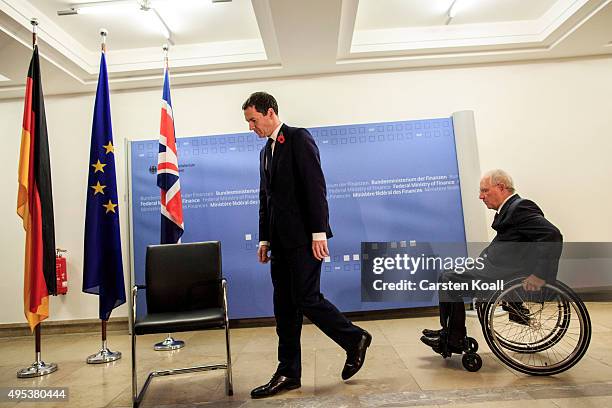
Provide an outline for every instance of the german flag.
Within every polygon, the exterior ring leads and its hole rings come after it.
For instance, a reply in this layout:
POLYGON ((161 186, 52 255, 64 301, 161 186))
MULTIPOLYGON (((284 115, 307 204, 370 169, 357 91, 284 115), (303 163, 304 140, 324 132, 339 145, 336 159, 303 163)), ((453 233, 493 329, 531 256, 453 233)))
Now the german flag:
POLYGON ((18 178, 19 186, 18 191, 17 214, 23 219, 23 226, 26 233, 24 270, 24 310, 26 318, 32 331, 43 320, 49 316, 49 295, 56 295, 55 238, 49 149, 43 95, 41 82, 38 47, 35 45, 29 69, 26 87, 18 178))

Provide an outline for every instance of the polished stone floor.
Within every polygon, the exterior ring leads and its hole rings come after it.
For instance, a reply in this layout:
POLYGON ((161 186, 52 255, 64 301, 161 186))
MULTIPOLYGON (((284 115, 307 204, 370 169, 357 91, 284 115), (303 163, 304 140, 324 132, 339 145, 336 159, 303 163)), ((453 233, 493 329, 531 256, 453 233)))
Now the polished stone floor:
MULTIPOLYGON (((252 388, 266 382, 276 367, 276 335, 273 327, 235 329, 231 331, 235 394, 232 398, 224 395, 224 370, 158 378, 154 379, 141 406, 189 407, 193 406, 230 407, 453 407, 474 408, 549 407, 553 408, 612 407, 612 303, 589 303, 588 307, 593 325, 593 334, 589 351, 579 364, 562 374, 551 377, 534 377, 515 372, 503 365, 488 349, 475 319, 468 319, 468 330, 480 343, 483 368, 474 374, 465 371, 458 356, 446 361, 419 342, 420 330, 425 327, 436 327, 436 317, 426 317, 357 322, 374 336, 365 366, 353 379, 343 383, 340 374, 345 357, 344 352, 312 325, 304 325, 302 340, 303 373, 302 388, 264 400, 250 400, 249 393, 252 388)), ((96 366, 84 364, 84 358, 100 347, 98 334, 73 334, 46 336, 43 342, 43 361, 59 363, 59 371, 45 377, 34 379, 16 379, 16 371, 31 363, 33 344, 31 337, 0 339, 0 387, 69 387, 70 401, 59 403, 0 403, 0 406, 85 407, 131 407, 130 338, 127 334, 109 333, 109 347, 124 353, 123 359, 107 365, 96 366)), ((225 361, 223 331, 181 333, 175 337, 187 341, 184 349, 173 352, 155 352, 151 347, 164 336, 138 336, 139 364, 139 381, 141 385, 149 370, 225 361)))

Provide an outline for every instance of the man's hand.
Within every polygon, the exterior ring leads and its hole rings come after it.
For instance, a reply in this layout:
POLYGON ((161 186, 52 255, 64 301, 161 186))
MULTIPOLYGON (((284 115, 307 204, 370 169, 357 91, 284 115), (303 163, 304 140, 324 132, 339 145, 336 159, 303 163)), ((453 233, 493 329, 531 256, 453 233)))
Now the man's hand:
POLYGON ((313 240, 312 243, 312 248, 313 254, 316 259, 320 261, 324 259, 325 257, 329 256, 328 246, 327 245, 327 241, 325 240, 313 240))
POLYGON ((270 259, 268 255, 269 247, 266 245, 260 245, 257 251, 257 255, 259 262, 264 264, 268 262, 270 259))
POLYGON ((542 279, 532 274, 525 279, 522 284, 524 290, 529 291, 538 291, 544 286, 546 282, 542 279))

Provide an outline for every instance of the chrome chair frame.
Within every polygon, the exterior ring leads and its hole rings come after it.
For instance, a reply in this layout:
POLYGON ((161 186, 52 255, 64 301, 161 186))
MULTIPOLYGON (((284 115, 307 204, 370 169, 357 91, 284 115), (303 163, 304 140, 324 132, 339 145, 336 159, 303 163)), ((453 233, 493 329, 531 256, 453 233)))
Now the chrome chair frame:
POLYGON ((153 371, 149 373, 141 390, 138 390, 137 381, 136 350, 136 336, 134 327, 136 320, 136 302, 138 289, 146 289, 146 285, 135 285, 132 289, 132 315, 131 330, 132 352, 132 400, 134 408, 139 406, 150 383, 154 377, 188 373, 221 369, 226 369, 226 391, 228 396, 233 395, 232 371, 230 341, 227 293, 227 282, 225 278, 221 278, 221 282, 223 293, 224 326, 225 330, 226 350, 226 364, 216 364, 195 366, 182 368, 153 371))

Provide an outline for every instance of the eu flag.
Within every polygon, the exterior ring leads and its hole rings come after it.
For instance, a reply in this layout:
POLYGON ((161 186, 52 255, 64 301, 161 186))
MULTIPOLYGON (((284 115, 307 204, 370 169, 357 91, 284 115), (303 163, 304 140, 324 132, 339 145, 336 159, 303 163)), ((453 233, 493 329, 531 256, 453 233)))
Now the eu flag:
POLYGON ((105 55, 102 52, 94 111, 90 152, 84 243, 83 292, 99 295, 99 318, 107 321, 114 308, 126 302, 122 262, 118 201, 112 130, 108 82, 105 55))

